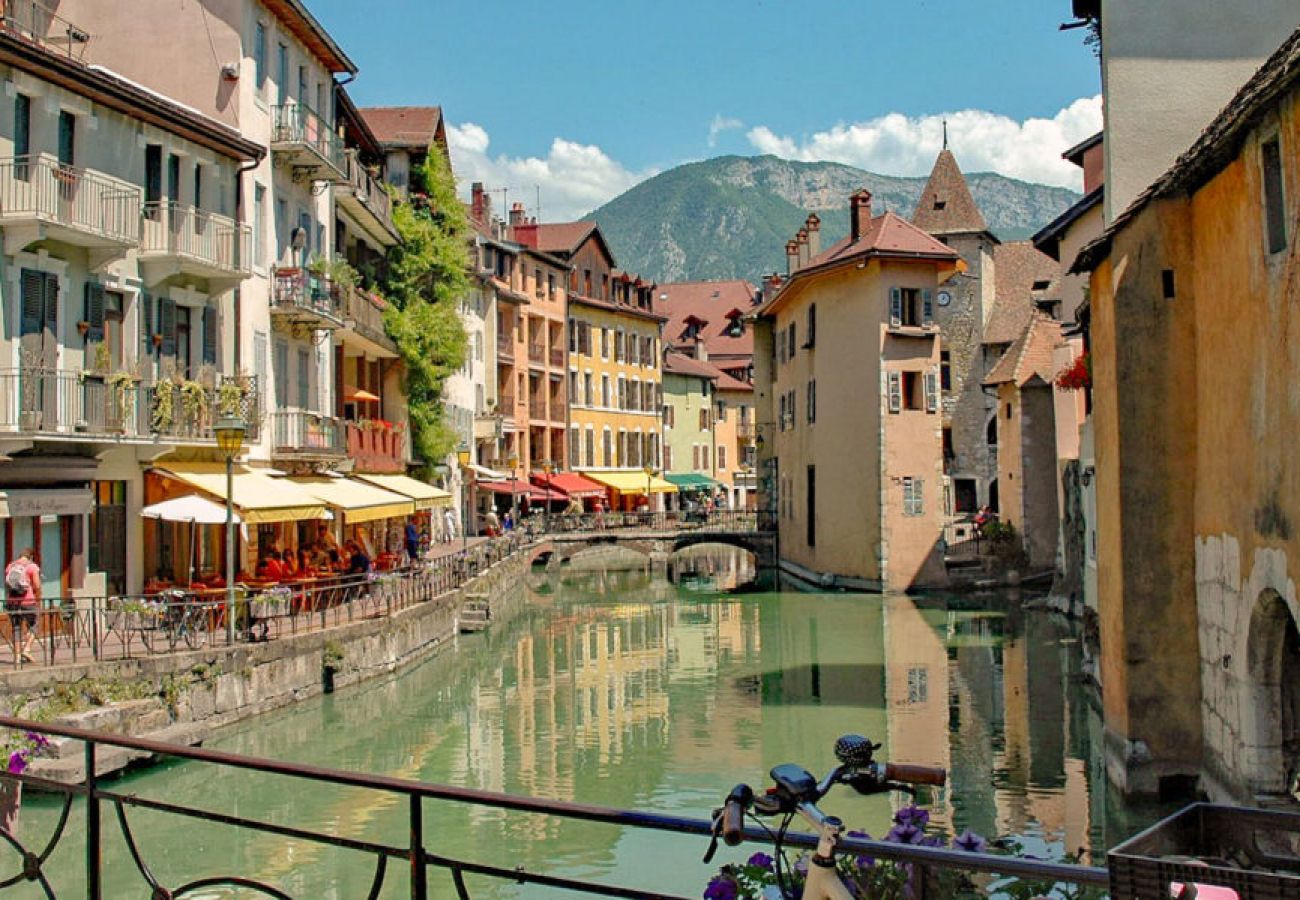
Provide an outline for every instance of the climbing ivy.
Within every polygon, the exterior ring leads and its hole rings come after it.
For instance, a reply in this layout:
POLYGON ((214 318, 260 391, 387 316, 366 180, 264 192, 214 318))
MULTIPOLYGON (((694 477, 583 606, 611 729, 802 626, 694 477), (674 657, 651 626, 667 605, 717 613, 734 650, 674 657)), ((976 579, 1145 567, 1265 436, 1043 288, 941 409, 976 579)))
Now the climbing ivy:
POLYGON ((413 167, 410 202, 395 205, 393 219, 402 241, 390 254, 383 294, 390 303, 385 320, 388 333, 393 338, 406 365, 408 407, 415 453, 431 466, 452 451, 459 439, 444 417, 442 390, 446 379, 465 363, 468 339, 457 306, 471 291, 469 244, 470 227, 466 211, 456 195, 453 177, 445 156, 438 147, 432 145, 423 164, 413 167))

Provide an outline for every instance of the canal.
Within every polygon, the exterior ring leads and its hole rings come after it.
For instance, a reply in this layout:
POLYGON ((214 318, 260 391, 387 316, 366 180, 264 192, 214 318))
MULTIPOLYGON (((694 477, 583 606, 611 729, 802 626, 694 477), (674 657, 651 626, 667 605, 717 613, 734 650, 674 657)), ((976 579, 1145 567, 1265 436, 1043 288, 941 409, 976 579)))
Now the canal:
MULTIPOLYGON (((643 559, 604 553, 578 557, 558 573, 535 572, 518 589, 513 615, 401 674, 314 699, 223 734, 207 746, 248 754, 541 797, 705 817, 738 780, 758 785, 777 762, 798 762, 820 774, 833 764, 832 743, 843 732, 860 732, 883 744, 882 755, 890 760, 940 765, 950 770, 950 786, 923 799, 939 828, 1013 837, 1040 858, 1101 851, 1159 815, 1159 809, 1123 807, 1104 785, 1099 714, 1080 675, 1080 647, 1072 624, 1049 613, 1024 611, 1017 593, 925 598, 729 590, 748 578, 753 561, 739 550, 696 548, 674 559, 675 584, 646 572, 643 559)), ((698 838, 621 831, 600 825, 430 801, 426 806, 427 846, 442 854, 698 896, 711 870, 700 862, 706 843, 698 838)), ((165 883, 174 885, 202 874, 241 873, 276 885, 296 898, 365 897, 373 864, 353 853, 134 810, 130 818, 143 854, 165 883)), ((405 842, 408 813, 399 799, 355 789, 313 786, 186 763, 133 772, 114 785, 141 795, 353 837, 405 842)), ((825 802, 852 827, 883 835, 899 798, 846 795, 825 802)), ((147 896, 106 808, 106 897, 147 896)), ((61 897, 82 893, 81 810, 49 865, 61 897)), ((21 835, 33 843, 51 827, 56 806, 46 798, 24 802, 21 835)), ((469 879, 474 897, 557 896, 552 892, 469 879)), ((406 872, 394 864, 383 897, 407 896, 406 872)), ((452 895, 446 872, 432 870, 432 897, 452 895)), ((204 898, 254 896, 212 888, 204 898)), ((757 848, 743 847, 719 858, 742 858, 757 848)), ((13 870, 16 856, 5 850, 4 871, 13 870)))

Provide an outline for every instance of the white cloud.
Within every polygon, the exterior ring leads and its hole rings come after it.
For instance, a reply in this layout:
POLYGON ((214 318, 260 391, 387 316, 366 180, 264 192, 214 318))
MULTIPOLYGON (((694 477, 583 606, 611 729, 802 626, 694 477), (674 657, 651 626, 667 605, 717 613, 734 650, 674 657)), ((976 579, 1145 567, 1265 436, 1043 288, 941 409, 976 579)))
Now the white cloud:
POLYGON ((720 114, 715 114, 710 124, 707 142, 708 147, 712 148, 716 146, 718 136, 724 131, 744 128, 745 123, 740 119, 732 117, 724 117, 720 114))
MULTIPOLYGON (((489 152, 490 136, 483 127, 471 122, 448 127, 448 139, 453 167, 461 194, 467 198, 472 182, 482 182, 488 190, 508 188, 507 202, 521 201, 527 206, 531 215, 536 213, 537 187, 541 189, 542 213, 545 221, 556 222, 577 219, 644 179, 656 174, 655 170, 631 171, 610 157, 597 146, 581 144, 558 137, 553 140, 546 156, 511 157, 503 154, 494 156, 489 152)), ((500 215, 501 194, 492 197, 500 215)))
POLYGON ((746 136, 757 151, 793 160, 842 162, 881 174, 926 175, 943 143, 943 120, 947 119, 949 145, 965 172, 992 170, 1018 179, 1081 189, 1082 171, 1059 156, 1063 151, 1102 128, 1101 96, 1077 100, 1050 118, 1031 118, 1021 122, 984 110, 964 110, 947 114, 910 117, 896 112, 861 123, 839 124, 801 140, 778 134, 765 126, 751 127, 746 136))

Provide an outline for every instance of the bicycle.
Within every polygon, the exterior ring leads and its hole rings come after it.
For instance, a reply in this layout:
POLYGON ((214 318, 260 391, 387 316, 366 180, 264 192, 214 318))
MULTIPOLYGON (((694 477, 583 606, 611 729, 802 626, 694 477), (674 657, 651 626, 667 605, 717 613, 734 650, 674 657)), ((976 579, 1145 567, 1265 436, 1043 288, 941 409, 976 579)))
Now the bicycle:
POLYGON ((140 630, 140 638, 148 651, 160 650, 165 639, 167 649, 173 652, 182 641, 191 650, 201 649, 208 641, 208 617, 220 604, 190 601, 184 591, 173 589, 160 594, 162 606, 158 611, 156 623, 150 628, 140 630))
MULTIPOLYGON (((944 786, 947 773, 943 768, 876 762, 873 755, 881 746, 860 735, 850 734, 839 737, 833 750, 840 763, 819 782, 810 772, 796 764, 780 764, 769 771, 774 786, 762 794, 755 794, 751 786, 741 783, 732 788, 720 810, 715 811, 712 841, 704 857, 705 864, 711 862, 716 851, 719 837, 729 846, 738 846, 744 839, 744 816, 783 817, 777 832, 773 835, 775 871, 779 892, 788 900, 794 900, 794 887, 787 883, 782 846, 788 828, 795 815, 801 815, 819 833, 817 846, 808 867, 801 900, 854 900, 837 873, 836 855, 844 824, 839 818, 822 813, 816 805, 835 785, 846 784, 865 796, 897 790, 914 796, 916 785, 944 786)), ((759 820, 763 828, 772 834, 771 830, 759 820)))

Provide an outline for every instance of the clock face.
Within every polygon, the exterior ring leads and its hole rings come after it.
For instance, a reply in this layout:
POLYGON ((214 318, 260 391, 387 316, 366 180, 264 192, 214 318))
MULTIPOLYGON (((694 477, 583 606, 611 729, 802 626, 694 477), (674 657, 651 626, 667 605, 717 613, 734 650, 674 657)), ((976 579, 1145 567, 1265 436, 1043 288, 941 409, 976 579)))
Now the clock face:
POLYGON ((937 295, 937 301, 939 306, 946 307, 950 304, 952 297, 950 292, 946 290, 940 290, 937 295))

